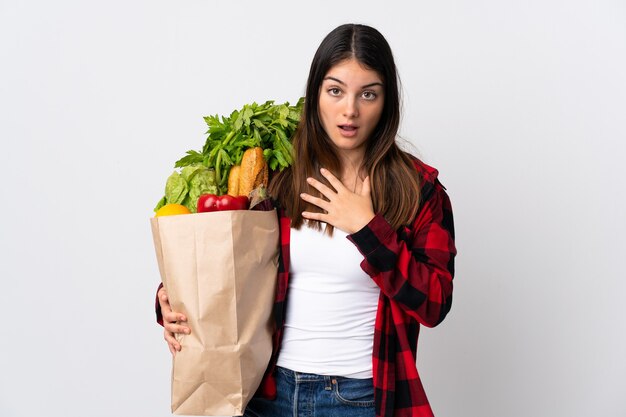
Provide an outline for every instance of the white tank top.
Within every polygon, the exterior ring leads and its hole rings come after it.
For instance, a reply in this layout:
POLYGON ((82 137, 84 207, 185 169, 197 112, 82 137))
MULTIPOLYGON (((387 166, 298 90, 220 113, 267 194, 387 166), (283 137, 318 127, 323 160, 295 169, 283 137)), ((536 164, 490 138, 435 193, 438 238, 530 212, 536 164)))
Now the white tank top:
POLYGON ((379 293, 379 289, 371 278, 360 267, 363 257, 353 243, 349 241, 343 231, 335 229, 332 238, 322 232, 304 226, 299 230, 291 229, 290 246, 290 268, 289 287, 284 334, 277 365, 296 371, 324 375, 333 375, 354 378, 372 378, 372 352, 375 322, 379 293))

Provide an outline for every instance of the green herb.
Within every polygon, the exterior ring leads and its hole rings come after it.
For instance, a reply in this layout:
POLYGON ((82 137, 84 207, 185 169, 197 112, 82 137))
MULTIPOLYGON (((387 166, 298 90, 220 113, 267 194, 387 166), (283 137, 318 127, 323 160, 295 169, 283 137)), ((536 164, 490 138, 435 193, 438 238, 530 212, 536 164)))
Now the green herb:
POLYGON ((232 166, 240 164, 244 152, 249 148, 259 146, 263 148, 263 154, 271 170, 281 170, 293 164, 292 146, 291 141, 300 119, 304 98, 302 96, 293 107, 287 102, 275 105, 273 100, 261 104, 253 103, 244 105, 241 109, 233 111, 229 116, 208 116, 203 118, 208 126, 206 141, 201 151, 189 150, 184 157, 175 162, 175 168, 183 168, 180 172, 176 171, 167 179, 165 195, 157 204, 155 211, 167 203, 176 203, 186 205, 192 212, 196 212, 197 199, 201 193, 207 192, 220 195, 227 193, 229 171, 232 166))
POLYGON ((304 98, 300 98, 295 106, 291 106, 287 103, 274 105, 274 101, 268 101, 262 104, 253 103, 244 105, 241 109, 233 111, 228 117, 208 116, 204 118, 208 126, 207 137, 204 147, 201 151, 189 150, 186 155, 175 163, 175 167, 184 167, 192 164, 201 163, 206 167, 215 169, 216 180, 220 194, 226 193, 228 176, 231 166, 240 164, 244 151, 249 148, 259 146, 263 148, 265 158, 271 170, 281 170, 291 165, 293 161, 291 140, 299 121, 304 98))

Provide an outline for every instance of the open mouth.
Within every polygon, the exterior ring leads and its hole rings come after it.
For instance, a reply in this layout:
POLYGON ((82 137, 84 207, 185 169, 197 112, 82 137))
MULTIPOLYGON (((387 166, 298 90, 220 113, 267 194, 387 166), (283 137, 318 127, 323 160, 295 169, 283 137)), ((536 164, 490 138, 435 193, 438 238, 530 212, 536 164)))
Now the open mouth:
POLYGON ((351 138, 355 137, 358 133, 358 126, 350 125, 338 125, 340 135, 344 137, 345 138, 351 138))

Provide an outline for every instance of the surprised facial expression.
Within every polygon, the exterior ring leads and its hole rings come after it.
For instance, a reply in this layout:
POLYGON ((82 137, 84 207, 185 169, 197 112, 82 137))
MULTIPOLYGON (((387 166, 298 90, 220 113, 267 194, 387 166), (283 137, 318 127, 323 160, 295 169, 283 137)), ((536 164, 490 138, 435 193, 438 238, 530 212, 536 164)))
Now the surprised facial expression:
POLYGON ((363 158, 366 144, 380 119, 384 105, 384 91, 382 77, 375 71, 367 68, 352 58, 341 62, 332 67, 327 73, 320 88, 319 105, 319 111, 322 124, 329 137, 341 155, 352 160, 363 158))

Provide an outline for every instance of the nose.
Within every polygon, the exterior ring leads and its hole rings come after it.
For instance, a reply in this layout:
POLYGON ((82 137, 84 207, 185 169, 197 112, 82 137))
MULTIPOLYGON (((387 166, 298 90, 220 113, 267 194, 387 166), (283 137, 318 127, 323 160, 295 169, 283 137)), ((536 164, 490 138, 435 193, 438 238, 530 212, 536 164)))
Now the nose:
POLYGON ((344 109, 344 116, 349 118, 353 118, 357 117, 359 113, 358 110, 358 102, 356 97, 347 97, 344 109))

